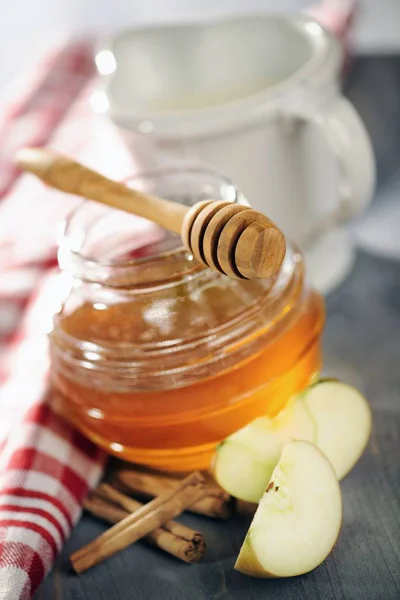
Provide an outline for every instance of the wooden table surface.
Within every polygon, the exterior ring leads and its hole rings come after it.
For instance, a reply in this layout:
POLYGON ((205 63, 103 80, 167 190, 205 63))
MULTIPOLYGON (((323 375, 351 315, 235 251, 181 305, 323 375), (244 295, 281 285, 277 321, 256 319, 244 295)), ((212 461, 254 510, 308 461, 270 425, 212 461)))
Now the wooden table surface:
MULTIPOLYGON (((367 451, 352 473, 342 483, 344 510, 343 527, 337 544, 325 563, 311 573, 297 578, 281 580, 253 580, 233 570, 234 561, 250 521, 244 515, 226 523, 185 515, 181 521, 203 531, 209 544, 204 562, 189 566, 161 552, 139 543, 123 551, 79 577, 71 573, 68 563, 69 554, 99 535, 106 525, 86 514, 74 531, 51 573, 35 596, 35 600, 262 600, 400 600, 400 256, 382 257, 376 252, 359 250, 353 274, 327 301, 328 316, 325 337, 325 357, 326 371, 360 387, 370 400, 374 415, 374 429, 367 451)), ((368 125, 378 153, 379 193, 372 210, 380 210, 384 203, 392 202, 390 193, 397 194, 396 182, 400 182, 400 60, 395 57, 358 59, 350 76, 348 90, 368 125)), ((396 229, 400 237, 400 222, 396 229)))

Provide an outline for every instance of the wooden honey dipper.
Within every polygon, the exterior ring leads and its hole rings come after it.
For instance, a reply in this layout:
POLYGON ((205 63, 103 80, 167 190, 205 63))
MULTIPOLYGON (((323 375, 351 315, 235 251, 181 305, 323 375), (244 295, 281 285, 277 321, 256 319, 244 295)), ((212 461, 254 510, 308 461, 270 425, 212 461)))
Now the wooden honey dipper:
POLYGON ((153 221, 164 228, 180 234, 186 248, 201 263, 233 278, 246 279, 261 279, 271 277, 278 272, 285 256, 286 246, 284 235, 267 217, 249 207, 224 201, 207 200, 190 207, 132 189, 121 183, 113 181, 67 157, 59 155, 50 150, 37 148, 22 149, 17 155, 16 162, 22 170, 33 173, 47 184, 62 191, 84 197, 153 221))

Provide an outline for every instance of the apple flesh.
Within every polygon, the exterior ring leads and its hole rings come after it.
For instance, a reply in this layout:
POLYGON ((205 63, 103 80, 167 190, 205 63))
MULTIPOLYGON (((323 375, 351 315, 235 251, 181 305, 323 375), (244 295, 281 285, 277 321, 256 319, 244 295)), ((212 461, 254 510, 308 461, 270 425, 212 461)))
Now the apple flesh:
POLYGON ((332 464, 339 480, 347 474, 357 461, 367 445, 371 429, 371 414, 367 401, 358 391, 346 384, 333 380, 321 380, 296 396, 282 412, 272 419, 265 417, 260 417, 230 436, 218 447, 213 465, 214 475, 219 484, 234 497, 250 502, 259 502, 285 444, 293 439, 313 442, 324 452, 332 464))
POLYGON ((310 416, 313 420, 316 433, 314 443, 320 448, 330 461, 336 473, 339 481, 352 469, 359 459, 367 446, 371 434, 372 420, 371 411, 367 401, 361 393, 354 388, 341 382, 332 380, 322 380, 311 387, 305 392, 303 400, 310 416))
POLYGON ((302 441, 294 441, 285 445, 258 507, 241 549, 235 565, 235 569, 249 575, 257 577, 289 577, 303 574, 312 570, 322 563, 331 551, 339 535, 342 518, 342 501, 340 489, 335 473, 329 461, 315 445, 302 441))
POLYGON ((312 441, 315 436, 314 425, 308 414, 301 398, 279 414, 273 419, 262 417, 253 420, 250 424, 231 435, 218 447, 213 466, 214 475, 218 483, 229 493, 238 499, 254 503, 259 501, 264 492, 270 477, 280 457, 284 444, 301 434, 301 439, 312 441))

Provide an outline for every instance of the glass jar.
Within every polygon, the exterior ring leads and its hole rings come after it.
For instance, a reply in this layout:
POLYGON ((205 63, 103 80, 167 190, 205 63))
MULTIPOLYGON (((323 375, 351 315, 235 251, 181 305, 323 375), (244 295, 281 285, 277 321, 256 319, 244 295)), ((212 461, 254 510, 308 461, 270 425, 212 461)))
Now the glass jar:
MULTIPOLYGON (((234 280, 201 266, 182 248, 180 238, 145 220, 89 202, 84 202, 68 220, 59 252, 59 263, 64 276, 69 278, 69 290, 50 335, 52 394, 51 402, 55 410, 73 423, 99 446, 127 460, 157 468, 176 471, 207 467, 216 445, 225 437, 259 415, 275 415, 293 394, 305 387, 321 368, 320 339, 324 321, 323 300, 307 285, 301 254, 289 246, 281 270, 273 279, 256 281, 234 280)), ((168 169, 145 173, 129 180, 131 186, 189 205, 204 199, 227 200, 246 204, 246 200, 231 182, 211 172, 197 169, 168 169)))

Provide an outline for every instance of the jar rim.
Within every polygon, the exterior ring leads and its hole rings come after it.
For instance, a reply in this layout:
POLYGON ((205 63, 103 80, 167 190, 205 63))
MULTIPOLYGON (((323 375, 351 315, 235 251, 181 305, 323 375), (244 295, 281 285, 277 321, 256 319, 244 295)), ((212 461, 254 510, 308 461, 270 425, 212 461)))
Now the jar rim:
MULTIPOLYGON (((164 270, 165 274, 161 279, 152 277, 148 283, 152 285, 164 285, 169 282, 173 283, 178 279, 182 280, 189 276, 191 277, 204 271, 207 267, 197 262, 191 254, 178 241, 175 247, 158 252, 152 255, 116 260, 82 253, 82 247, 86 233, 82 231, 78 232, 78 239, 73 229, 77 220, 85 209, 90 209, 97 205, 98 211, 111 214, 117 212, 112 208, 99 205, 84 199, 80 204, 73 209, 65 220, 59 244, 58 259, 60 268, 69 272, 74 276, 86 282, 97 283, 111 287, 127 287, 130 273, 134 282, 138 270, 164 270)), ((247 203, 240 189, 227 177, 207 167, 190 165, 161 167, 144 170, 123 179, 123 183, 133 183, 138 181, 152 180, 177 175, 205 177, 227 190, 227 200, 237 203, 247 203)), ((140 287, 145 281, 135 282, 134 285, 140 287)), ((144 222, 147 220, 136 217, 144 222)))

